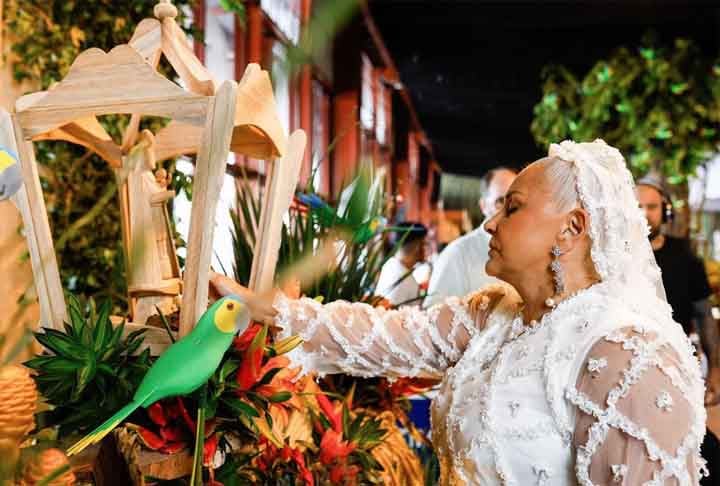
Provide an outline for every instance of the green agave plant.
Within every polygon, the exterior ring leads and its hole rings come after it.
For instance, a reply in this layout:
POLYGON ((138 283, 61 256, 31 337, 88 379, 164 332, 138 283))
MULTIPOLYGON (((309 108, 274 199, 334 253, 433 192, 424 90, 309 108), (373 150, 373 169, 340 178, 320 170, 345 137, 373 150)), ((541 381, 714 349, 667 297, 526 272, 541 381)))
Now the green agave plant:
POLYGON ((92 429, 125 404, 129 402, 143 377, 152 364, 148 348, 134 356, 142 344, 144 330, 133 331, 123 338, 124 323, 114 328, 110 320, 111 302, 106 300, 97 309, 92 299, 85 305, 71 295, 68 307, 69 323, 65 323, 63 331, 45 328, 34 335, 47 352, 28 361, 24 365, 37 371, 35 380, 39 390, 53 409, 43 414, 40 426, 60 426, 60 436, 79 430, 92 429))

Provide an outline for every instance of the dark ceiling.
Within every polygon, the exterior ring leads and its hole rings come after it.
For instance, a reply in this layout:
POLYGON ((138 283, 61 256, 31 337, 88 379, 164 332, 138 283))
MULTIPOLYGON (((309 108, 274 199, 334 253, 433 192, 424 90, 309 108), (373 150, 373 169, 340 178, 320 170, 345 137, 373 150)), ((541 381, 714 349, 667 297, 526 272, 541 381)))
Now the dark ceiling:
POLYGON ((650 28, 665 42, 679 36, 694 38, 708 53, 720 53, 720 1, 611 1, 558 2, 402 0, 375 0, 370 2, 370 10, 397 65, 402 81, 409 89, 421 121, 433 144, 437 159, 446 172, 480 175, 495 165, 521 166, 543 155, 543 150, 535 144, 529 130, 533 107, 540 97, 542 68, 550 62, 565 65, 577 73, 585 73, 596 61, 622 45, 635 46, 650 28))

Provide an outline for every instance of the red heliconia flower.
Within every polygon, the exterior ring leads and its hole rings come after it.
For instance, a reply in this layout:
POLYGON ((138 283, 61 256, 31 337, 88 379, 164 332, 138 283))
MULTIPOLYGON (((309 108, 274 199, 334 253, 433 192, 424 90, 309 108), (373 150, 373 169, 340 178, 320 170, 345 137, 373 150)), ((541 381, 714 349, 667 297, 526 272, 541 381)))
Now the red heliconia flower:
POLYGON ((260 373, 264 351, 263 347, 259 347, 253 351, 247 350, 241 361, 237 376, 237 382, 239 386, 238 391, 245 391, 249 390, 259 381, 261 377, 260 373))
POLYGON ((182 441, 185 437, 184 429, 178 423, 173 425, 167 425, 160 428, 160 436, 167 442, 175 442, 182 441))
POLYGON ((214 458, 216 454, 219 440, 218 434, 212 434, 210 437, 206 438, 204 445, 203 454, 203 464, 207 467, 212 466, 214 458))
POLYGON ((335 460, 344 459, 355 450, 355 444, 342 440, 342 435, 331 428, 325 431, 320 444, 320 460, 323 464, 328 465, 334 462, 335 460))
POLYGON ((190 415, 187 410, 181 397, 177 397, 176 403, 177 409, 179 413, 186 425, 193 433, 196 429, 196 425, 194 419, 190 415))
POLYGON ((342 408, 334 406, 325 394, 320 393, 315 396, 318 404, 325 415, 328 419, 334 431, 341 435, 342 431, 342 408))
MULTIPOLYGON (((157 402, 148 408, 148 415, 152 422, 157 426, 156 431, 139 426, 133 426, 142 441, 147 448, 169 454, 177 452, 187 447, 192 440, 196 429, 195 422, 190 416, 181 398, 177 397, 176 399, 157 402)), ((206 441, 205 453, 210 454, 208 447, 213 448, 211 458, 214 456, 217 445, 217 438, 214 434, 217 422, 213 419, 205 421, 206 441)))
POLYGON ((402 397, 414 395, 424 392, 433 387, 438 381, 434 379, 424 378, 399 378, 389 386, 390 393, 395 397, 402 397))
POLYGON ((242 334, 234 339, 233 344, 236 350, 241 352, 246 350, 250 345, 252 341, 260 330, 263 329, 261 325, 257 323, 252 323, 242 334))
POLYGON ((301 477, 305 482, 305 486, 314 486, 314 478, 310 470, 307 468, 304 456, 300 450, 296 448, 291 449, 291 454, 292 458, 297 465, 301 477))
POLYGON ((153 432, 143 427, 139 427, 137 430, 140 438, 145 446, 153 450, 158 450, 165 445, 165 441, 159 436, 153 432))
POLYGON ((360 471, 359 467, 355 465, 349 466, 341 462, 330 469, 329 477, 332 484, 336 484, 353 485, 357 484, 357 476, 360 471))
POLYGON ((167 425, 168 419, 163 406, 160 402, 156 402, 147 408, 148 416, 153 422, 161 427, 167 425))

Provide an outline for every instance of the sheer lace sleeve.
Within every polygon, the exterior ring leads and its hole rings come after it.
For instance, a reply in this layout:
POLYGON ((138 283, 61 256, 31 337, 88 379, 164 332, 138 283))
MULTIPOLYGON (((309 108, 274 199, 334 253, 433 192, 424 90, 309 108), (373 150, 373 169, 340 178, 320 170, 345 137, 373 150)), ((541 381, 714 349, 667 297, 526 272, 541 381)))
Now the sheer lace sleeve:
POLYGON ((626 329, 612 334, 592 347, 585 362, 577 383, 577 390, 568 391, 568 399, 578 407, 574 439, 574 444, 577 451, 576 468, 578 483, 584 486, 593 484, 610 485, 674 485, 697 484, 705 465, 698 451, 704 432, 704 409, 694 409, 687 397, 693 400, 697 392, 691 379, 692 373, 683 367, 676 352, 667 345, 660 345, 652 333, 642 334, 626 329))
POLYGON ((457 362, 471 338, 483 328, 490 312, 500 300, 497 310, 508 305, 512 298, 504 286, 487 287, 483 293, 489 297, 490 304, 473 319, 468 306, 468 299, 453 297, 424 311, 411 306, 392 311, 373 307, 366 304, 340 301, 324 305, 307 298, 292 300, 279 293, 274 305, 278 313, 276 323, 282 330, 280 337, 298 334, 305 342, 291 353, 291 358, 306 370, 313 370, 323 374, 340 372, 358 376, 413 377, 440 377, 446 368, 457 362))

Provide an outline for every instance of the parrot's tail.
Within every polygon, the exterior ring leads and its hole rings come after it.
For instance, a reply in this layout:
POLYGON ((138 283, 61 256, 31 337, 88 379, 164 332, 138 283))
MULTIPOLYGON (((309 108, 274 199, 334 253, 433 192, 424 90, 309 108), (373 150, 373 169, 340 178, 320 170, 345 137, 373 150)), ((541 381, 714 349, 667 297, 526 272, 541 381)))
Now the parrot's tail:
POLYGON ((101 440, 134 411, 141 406, 142 401, 133 401, 121 409, 94 430, 72 446, 67 451, 67 455, 70 456, 77 454, 89 446, 100 441, 101 440))

